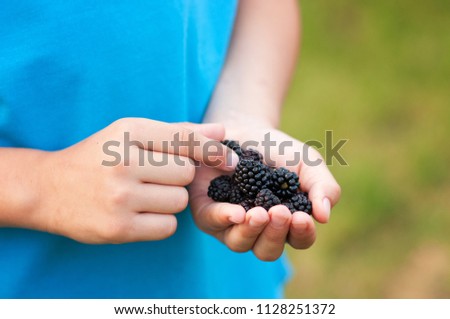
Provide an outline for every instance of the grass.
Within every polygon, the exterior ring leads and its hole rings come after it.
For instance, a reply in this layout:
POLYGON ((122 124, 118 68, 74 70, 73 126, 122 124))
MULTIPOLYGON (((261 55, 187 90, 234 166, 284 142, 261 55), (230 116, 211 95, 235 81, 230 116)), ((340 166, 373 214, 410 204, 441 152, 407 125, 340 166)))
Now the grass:
POLYGON ((303 31, 302 54, 292 86, 287 99, 282 120, 282 129, 300 140, 324 140, 326 130, 333 130, 335 139, 350 139, 341 152, 350 166, 333 165, 329 167, 343 188, 343 196, 328 225, 318 225, 318 239, 311 249, 304 251, 288 250, 295 269, 295 274, 286 291, 287 297, 302 298, 430 298, 450 297, 450 179, 450 93, 450 2, 446 0, 433 0, 422 2, 380 0, 367 2, 344 0, 332 2, 323 0, 302 1, 303 31))

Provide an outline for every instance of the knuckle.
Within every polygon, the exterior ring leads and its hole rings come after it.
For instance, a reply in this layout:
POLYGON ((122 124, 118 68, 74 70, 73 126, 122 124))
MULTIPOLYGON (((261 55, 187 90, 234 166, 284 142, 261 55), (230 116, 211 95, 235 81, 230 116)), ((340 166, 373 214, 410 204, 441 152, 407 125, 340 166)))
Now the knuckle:
POLYGON ((103 172, 102 179, 102 184, 107 191, 105 194, 110 198, 114 198, 122 193, 126 192, 125 184, 129 185, 131 174, 133 169, 129 160, 128 163, 124 160, 118 164, 110 167, 106 167, 103 172))
POLYGON ((119 208, 126 207, 129 203, 130 202, 132 197, 132 193, 129 187, 121 186, 117 186, 110 190, 109 200, 113 208, 119 208))

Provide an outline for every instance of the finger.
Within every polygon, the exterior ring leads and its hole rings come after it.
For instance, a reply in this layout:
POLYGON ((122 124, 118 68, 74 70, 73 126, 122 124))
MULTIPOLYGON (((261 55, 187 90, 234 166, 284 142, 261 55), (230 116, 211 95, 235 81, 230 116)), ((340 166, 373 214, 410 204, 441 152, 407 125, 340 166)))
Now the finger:
POLYGON ((174 215, 147 213, 136 213, 131 220, 129 228, 124 235, 123 242, 133 242, 144 241, 161 240, 171 236, 175 233, 177 226, 177 220, 174 215))
POLYGON ((174 123, 194 131, 196 131, 204 136, 214 140, 220 141, 224 139, 225 135, 225 129, 223 124, 217 123, 206 123, 198 124, 187 122, 180 122, 178 123, 174 123))
POLYGON ((316 238, 316 233, 315 226, 313 220, 310 215, 303 212, 295 212, 292 216, 292 220, 288 236, 288 242, 293 248, 298 249, 305 249, 310 247, 314 242, 316 238))
POLYGON ((215 234, 223 231, 229 227, 236 224, 240 224, 244 222, 246 213, 244 208, 242 206, 233 204, 213 202, 212 200, 206 197, 210 202, 201 206, 198 210, 194 205, 192 208, 194 219, 199 228, 208 233, 215 234))
POLYGON ((269 222, 270 218, 266 210, 261 207, 255 207, 247 212, 246 217, 244 223, 233 226, 226 234, 224 238, 224 241, 229 248, 234 251, 238 252, 242 252, 249 251, 253 246, 258 237, 264 229, 269 222))
MULTIPOLYGON (((227 147, 219 142, 208 138, 198 132, 176 124, 172 124, 141 118, 135 118, 131 119, 121 119, 122 130, 130 135, 125 135, 125 139, 124 144, 132 145, 136 145, 140 148, 161 152, 182 155, 201 162, 207 164, 208 166, 228 171, 233 171, 239 160, 237 155, 227 147)), ((208 130, 212 130, 211 126, 208 130)))
POLYGON ((300 179, 302 182, 301 186, 303 190, 308 192, 309 197, 312 203, 313 211, 313 215, 316 220, 322 223, 329 222, 331 208, 338 202, 341 194, 341 189, 318 152, 311 148, 308 147, 309 153, 312 157, 311 163, 317 162, 321 164, 315 165, 311 165, 309 166, 303 163, 300 169, 300 179))
POLYGON ((131 175, 143 182, 166 185, 170 185, 185 186, 191 183, 195 175, 195 164, 190 158, 171 154, 144 150, 137 147, 132 147, 131 154, 132 160, 130 161, 131 175))
POLYGON ((280 257, 284 249, 284 246, 291 222, 291 213, 288 208, 282 205, 273 206, 269 211, 270 221, 258 238, 253 248, 253 252, 259 259, 267 261, 273 261, 280 257))
POLYGON ((189 186, 190 199, 191 210, 195 221, 199 228, 206 232, 211 234, 222 231, 235 224, 239 224, 244 222, 246 213, 244 208, 242 206, 226 203, 215 202, 207 196, 207 191, 210 180, 218 176, 216 171, 203 167, 197 170, 195 181, 189 186))
POLYGON ((139 185, 133 192, 133 201, 130 208, 137 212, 169 213, 170 214, 181 212, 188 206, 188 191, 183 187, 144 183, 139 185))

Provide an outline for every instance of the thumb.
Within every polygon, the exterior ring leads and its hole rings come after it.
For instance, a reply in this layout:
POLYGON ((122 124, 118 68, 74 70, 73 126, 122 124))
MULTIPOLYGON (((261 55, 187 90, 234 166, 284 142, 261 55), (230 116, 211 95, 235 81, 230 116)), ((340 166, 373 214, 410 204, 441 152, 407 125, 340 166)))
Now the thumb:
POLYGON ((333 180, 323 181, 318 181, 314 183, 309 191, 309 197, 312 203, 313 210, 313 214, 316 220, 322 223, 326 223, 329 221, 331 209, 338 201, 341 193, 340 187, 334 179, 333 180))
MULTIPOLYGON (((339 185, 336 181, 323 160, 323 158, 318 166, 309 166, 303 163, 300 169, 300 180, 303 181, 301 187, 304 191, 308 192, 308 196, 312 203, 313 211, 313 215, 316 220, 321 223, 328 223, 330 216, 331 208, 339 201, 341 193, 341 189, 339 185)), ((317 159, 321 159, 320 155, 314 151, 314 153, 317 159)))

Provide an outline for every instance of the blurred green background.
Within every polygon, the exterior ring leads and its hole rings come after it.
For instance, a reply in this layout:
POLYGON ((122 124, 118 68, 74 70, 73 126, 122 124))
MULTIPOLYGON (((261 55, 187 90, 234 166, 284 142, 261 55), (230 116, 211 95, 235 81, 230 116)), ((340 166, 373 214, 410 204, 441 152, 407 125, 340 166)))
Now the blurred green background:
POLYGON ((407 0, 358 1, 354 0, 327 1, 323 0, 302 0, 303 37, 301 57, 283 114, 282 127, 289 134, 301 140, 318 140, 324 143, 326 130, 333 130, 335 139, 350 139, 341 152, 350 166, 342 166, 335 162, 330 168, 342 187, 342 200, 333 211, 330 224, 318 226, 318 239, 311 249, 303 251, 288 250, 295 272, 286 290, 286 297, 296 298, 450 298, 450 26, 450 0, 411 1, 407 0))

